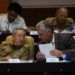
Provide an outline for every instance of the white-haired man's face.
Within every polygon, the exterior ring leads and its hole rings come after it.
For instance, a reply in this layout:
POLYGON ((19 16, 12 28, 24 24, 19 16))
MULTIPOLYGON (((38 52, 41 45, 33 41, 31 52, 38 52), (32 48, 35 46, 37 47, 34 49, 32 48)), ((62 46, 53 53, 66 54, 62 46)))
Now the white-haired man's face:
POLYGON ((17 30, 15 34, 13 36, 13 41, 14 45, 19 46, 23 45, 25 41, 25 32, 21 30, 17 30))
POLYGON ((37 30, 39 34, 39 38, 42 42, 47 43, 45 42, 50 42, 52 39, 52 32, 51 31, 47 32, 43 30, 38 28, 37 30))

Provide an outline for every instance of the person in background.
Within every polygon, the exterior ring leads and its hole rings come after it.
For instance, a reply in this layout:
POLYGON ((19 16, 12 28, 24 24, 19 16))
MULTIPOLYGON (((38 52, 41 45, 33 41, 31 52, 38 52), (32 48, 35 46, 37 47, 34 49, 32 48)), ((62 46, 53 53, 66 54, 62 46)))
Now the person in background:
POLYGON ((27 27, 24 19, 22 19, 24 18, 19 15, 22 13, 22 9, 21 5, 15 2, 12 3, 8 6, 7 13, 5 16, 3 21, 1 22, 0 23, 0 31, 7 31, 7 30, 11 32, 11 34, 13 29, 18 27, 22 28, 27 29, 27 27))
POLYGON ((5 60, 14 59, 27 60, 32 60, 34 57, 33 58, 34 54, 34 49, 30 46, 33 44, 34 47, 34 43, 30 43, 32 42, 30 41, 34 42, 34 41, 31 37, 27 37, 26 34, 25 30, 22 28, 15 28, 12 33, 12 36, 11 36, 0 44, 0 60, 5 60))
POLYGON ((54 29, 54 30, 58 30, 61 31, 66 30, 71 31, 73 29, 72 25, 74 22, 75 21, 71 18, 69 18, 69 13, 67 8, 63 6, 61 7, 59 7, 56 11, 55 17, 49 18, 51 17, 44 19, 51 25, 53 25, 54 29))

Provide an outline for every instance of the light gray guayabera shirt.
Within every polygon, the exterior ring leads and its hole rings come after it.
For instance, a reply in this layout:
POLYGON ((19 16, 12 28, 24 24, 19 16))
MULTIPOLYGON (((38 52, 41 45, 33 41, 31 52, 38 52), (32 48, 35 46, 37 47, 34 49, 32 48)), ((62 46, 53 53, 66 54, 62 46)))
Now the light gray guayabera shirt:
POLYGON ((12 34, 12 30, 15 28, 22 28, 27 29, 26 23, 25 22, 23 18, 19 16, 15 19, 16 20, 10 23, 8 22, 7 15, 4 17, 4 21, 0 21, 0 30, 7 31, 5 30, 9 30, 12 34))

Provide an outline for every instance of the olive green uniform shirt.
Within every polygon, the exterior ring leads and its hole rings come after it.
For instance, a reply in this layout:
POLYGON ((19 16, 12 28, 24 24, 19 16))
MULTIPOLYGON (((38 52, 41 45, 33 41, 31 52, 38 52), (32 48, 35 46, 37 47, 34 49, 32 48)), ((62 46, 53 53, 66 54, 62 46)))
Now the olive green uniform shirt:
POLYGON ((46 18, 45 21, 48 22, 49 25, 53 25, 54 27, 54 29, 60 29, 65 30, 63 29, 67 30, 70 30, 72 27, 73 22, 74 24, 74 20, 71 18, 67 18, 64 24, 65 25, 59 25, 56 20, 56 17, 51 17, 53 18, 46 18))
POLYGON ((1 43, 3 44, 0 45, 0 60, 5 60, 5 57, 10 56, 12 58, 16 58, 22 60, 27 60, 31 59, 30 52, 30 47, 29 46, 25 44, 19 47, 14 46, 14 45, 9 43, 5 41, 1 43))

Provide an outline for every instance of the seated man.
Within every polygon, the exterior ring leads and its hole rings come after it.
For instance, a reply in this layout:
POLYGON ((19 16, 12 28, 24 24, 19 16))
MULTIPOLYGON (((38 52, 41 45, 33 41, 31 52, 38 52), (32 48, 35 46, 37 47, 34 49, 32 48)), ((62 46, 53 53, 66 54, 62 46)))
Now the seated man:
POLYGON ((72 25, 74 22, 75 21, 71 18, 68 18, 68 12, 67 8, 63 7, 59 7, 61 8, 58 8, 56 12, 55 17, 51 18, 46 18, 46 22, 47 20, 48 24, 53 25, 55 31, 56 30, 60 30, 58 31, 66 30, 71 31, 73 29, 72 25))
POLYGON ((7 11, 7 13, 4 18, 2 22, 1 20, 0 27, 0 31, 4 31, 9 30, 12 34, 12 30, 17 27, 18 27, 22 28, 27 29, 27 27, 23 18, 21 16, 20 18, 21 11, 22 13, 22 8, 18 3, 14 2, 15 3, 11 3, 8 8, 7 11))
MULTIPOLYGON (((51 47, 52 51, 50 50, 49 54, 53 56, 59 57, 59 56, 65 59, 66 59, 67 56, 66 55, 67 55, 67 53, 69 52, 69 55, 74 56, 75 57, 74 53, 75 53, 74 50, 71 50, 70 45, 71 45, 71 43, 69 44, 69 47, 67 42, 67 46, 65 45, 65 47, 68 47, 68 48, 66 48, 66 50, 63 50, 63 51, 57 50, 54 45, 55 45, 54 41, 52 39, 53 39, 53 29, 52 26, 50 26, 47 24, 47 22, 44 21, 39 22, 38 24, 36 25, 36 28, 39 34, 39 38, 40 38, 40 43, 46 44, 47 43, 53 44, 51 45, 52 47, 51 47), (72 53, 74 54, 72 55, 72 53), (59 51, 57 52, 57 51, 59 51), (59 55, 57 56, 57 55, 59 55), (53 48, 52 48, 53 47, 53 48)), ((45 54, 39 51, 36 53, 36 57, 38 60, 39 58, 44 58, 46 56, 44 55, 45 54)), ((69 58, 67 60, 69 60, 69 58)), ((70 40, 69 40, 70 41, 70 40)))
POLYGON ((34 53, 34 48, 33 50, 34 44, 34 39, 32 37, 26 36, 26 33, 24 29, 22 28, 15 28, 12 33, 12 36, 7 37, 7 39, 1 43, 0 48, 0 60, 7 60, 11 58, 14 58, 12 59, 17 58, 21 60, 26 60, 33 59, 34 53))
MULTIPOLYGON (((39 40, 38 44, 44 44, 48 43, 52 44, 53 48, 54 47, 53 43, 54 43, 52 39, 53 39, 53 31, 51 26, 47 25, 48 24, 44 21, 39 21, 41 22, 37 23, 36 28, 38 32, 40 41, 39 40)), ((36 53, 36 58, 39 59, 45 57, 45 55, 41 52, 38 50, 36 53)), ((37 47, 39 50, 38 46, 37 47)))

